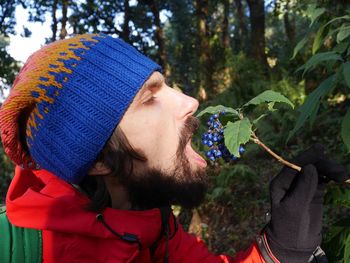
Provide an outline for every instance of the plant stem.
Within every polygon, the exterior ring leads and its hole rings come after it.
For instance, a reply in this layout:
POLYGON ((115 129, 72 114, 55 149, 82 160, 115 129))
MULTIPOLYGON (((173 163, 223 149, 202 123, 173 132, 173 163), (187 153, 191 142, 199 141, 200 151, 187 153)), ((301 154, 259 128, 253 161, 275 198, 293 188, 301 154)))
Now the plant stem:
POLYGON ((283 164, 287 166, 300 172, 301 171, 301 167, 289 162, 274 152, 267 146, 261 141, 260 140, 252 130, 251 140, 260 146, 276 159, 283 164))

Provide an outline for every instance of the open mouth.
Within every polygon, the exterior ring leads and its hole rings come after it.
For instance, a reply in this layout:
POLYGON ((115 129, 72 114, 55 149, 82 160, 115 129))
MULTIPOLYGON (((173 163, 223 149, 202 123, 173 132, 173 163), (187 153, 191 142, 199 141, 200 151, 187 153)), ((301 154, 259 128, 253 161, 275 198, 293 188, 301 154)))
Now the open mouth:
POLYGON ((192 147, 191 142, 193 141, 189 140, 187 144, 186 143, 185 151, 188 157, 195 162, 200 166, 204 168, 205 167, 207 166, 207 163, 204 158, 197 153, 192 147))

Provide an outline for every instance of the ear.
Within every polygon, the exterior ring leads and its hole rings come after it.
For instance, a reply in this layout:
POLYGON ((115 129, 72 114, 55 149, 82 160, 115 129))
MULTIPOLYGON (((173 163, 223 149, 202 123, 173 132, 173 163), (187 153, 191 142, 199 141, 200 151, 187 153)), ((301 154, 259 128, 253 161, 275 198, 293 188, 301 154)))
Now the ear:
POLYGON ((97 162, 88 172, 88 175, 93 176, 102 176, 110 174, 112 172, 111 169, 106 166, 102 163, 101 162, 97 162))

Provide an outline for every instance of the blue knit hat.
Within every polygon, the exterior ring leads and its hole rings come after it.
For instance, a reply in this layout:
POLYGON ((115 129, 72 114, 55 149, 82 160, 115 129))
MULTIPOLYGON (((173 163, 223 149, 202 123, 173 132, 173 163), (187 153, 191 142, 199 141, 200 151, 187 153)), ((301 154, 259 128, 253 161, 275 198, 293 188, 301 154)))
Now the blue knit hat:
POLYGON ((140 53, 134 48, 121 40, 100 34, 96 35, 86 34, 63 40, 57 41, 42 48, 29 58, 17 77, 10 94, 0 110, 0 132, 5 151, 10 158, 18 165, 28 168, 42 168, 69 182, 78 183, 85 176, 116 127, 135 96, 144 83, 154 71, 161 70, 160 66, 140 53))

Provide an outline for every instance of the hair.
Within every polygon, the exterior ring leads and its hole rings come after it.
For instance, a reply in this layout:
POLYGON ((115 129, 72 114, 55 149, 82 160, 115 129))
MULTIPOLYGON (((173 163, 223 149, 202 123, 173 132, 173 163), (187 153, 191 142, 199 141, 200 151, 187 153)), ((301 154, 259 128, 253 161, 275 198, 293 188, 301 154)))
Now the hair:
MULTIPOLYGON (((123 131, 117 126, 116 128, 102 150, 97 157, 93 165, 96 165, 98 162, 109 168, 112 176, 116 176, 121 181, 126 180, 133 173, 133 161, 136 160, 144 162, 148 160, 147 159, 144 154, 134 149, 129 142, 123 131)), ((81 188, 87 195, 91 201, 87 206, 87 210, 99 212, 105 208, 111 206, 111 199, 103 176, 93 175, 87 175, 79 185, 81 188)))

